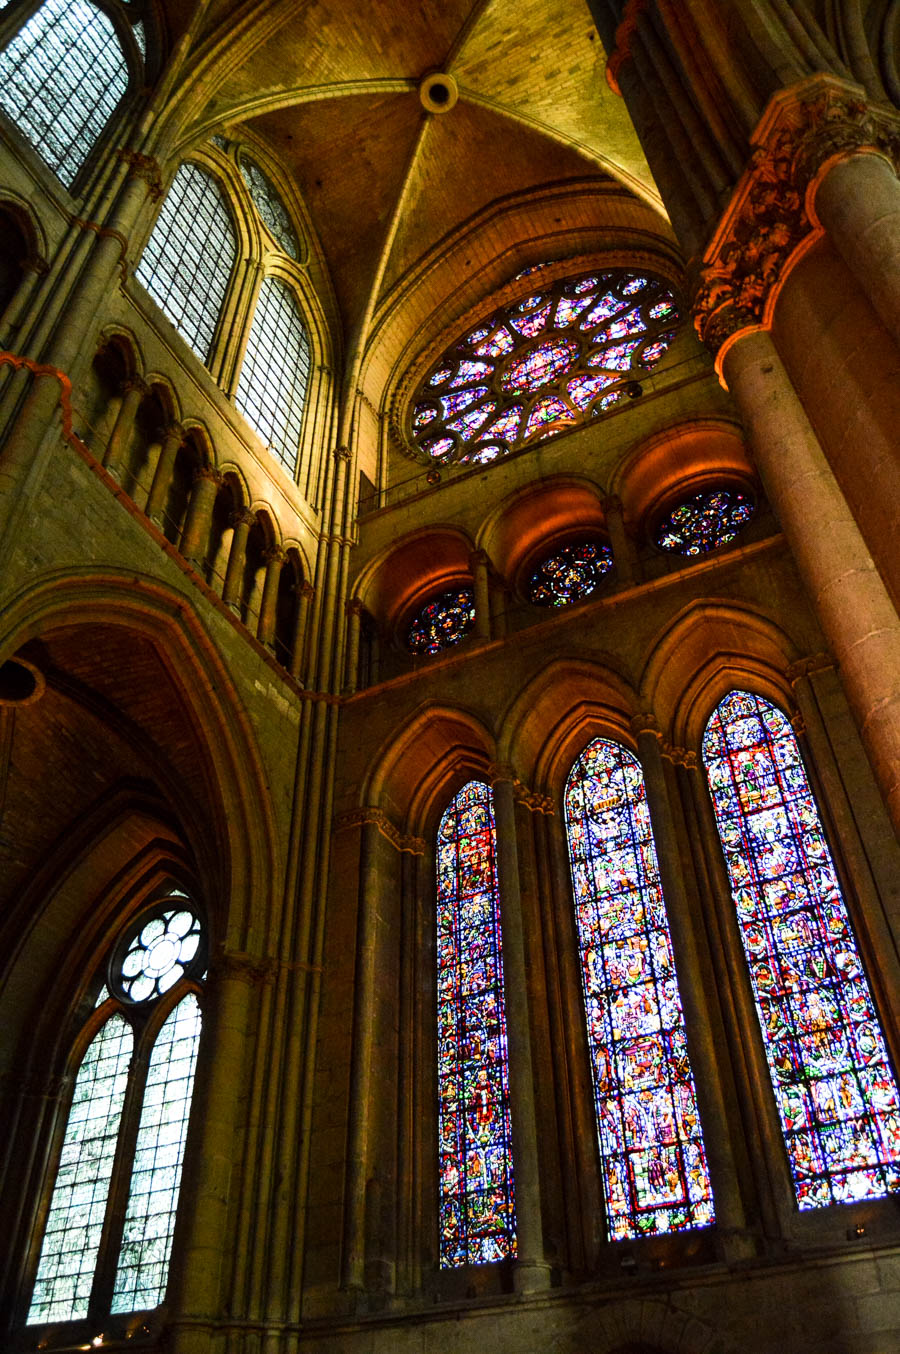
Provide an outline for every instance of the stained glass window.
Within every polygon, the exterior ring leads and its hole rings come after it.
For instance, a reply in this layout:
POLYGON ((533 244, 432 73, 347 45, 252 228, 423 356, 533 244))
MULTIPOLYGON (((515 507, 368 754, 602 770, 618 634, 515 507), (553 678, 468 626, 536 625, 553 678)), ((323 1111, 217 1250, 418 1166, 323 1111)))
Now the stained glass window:
POLYGON ((207 362, 237 253, 237 240, 229 211, 215 178, 197 166, 186 162, 178 169, 136 271, 136 276, 201 360, 207 362))
POLYGON ((613 1240, 680 1231, 713 1223, 714 1209, 666 915, 641 766, 626 748, 602 738, 590 743, 573 768, 565 790, 565 809, 609 1236, 613 1240))
POLYGON ((0 53, 0 105, 21 129, 65 186, 69 187, 127 90, 129 70, 113 24, 102 10, 87 0, 46 0, 0 53))
POLYGON ((596 590, 603 576, 613 569, 613 555, 609 546, 599 541, 583 541, 562 546, 544 559, 531 575, 527 588, 529 600, 536 605, 563 607, 584 599, 596 590))
POLYGON ((510 1125, 508 1063, 501 936, 496 861, 496 838, 492 794, 488 785, 472 780, 458 792, 441 819, 437 841, 437 926, 439 1193, 440 1264, 446 1267, 497 1261, 516 1254, 513 1168, 510 1125))
POLYGON ((289 214, 276 188, 260 166, 246 152, 242 152, 239 161, 241 173, 262 221, 285 253, 295 260, 299 258, 299 248, 296 234, 289 214))
POLYGON ((699 492, 680 503, 670 511, 656 529, 655 542, 660 549, 687 556, 695 556, 709 552, 733 541, 755 512, 754 503, 749 496, 733 489, 721 489, 699 492))
POLYGON ((130 1027, 121 1015, 114 1014, 106 1021, 87 1049, 78 1072, 44 1236, 28 1320, 29 1324, 76 1319, 86 1316, 94 1279, 134 1041, 130 1027))
POLYGON ((801 1210, 885 1195, 900 1188, 900 1097, 841 889, 792 728, 784 713, 751 692, 733 691, 719 704, 704 734, 703 754, 798 1202, 801 1210))
POLYGON ((165 1295, 200 1026, 200 1005, 185 981, 200 982, 206 966, 206 941, 196 909, 185 895, 175 890, 123 933, 113 950, 97 1004, 111 1009, 80 1063, 52 1193, 28 1319, 29 1324, 80 1319, 92 1313, 91 1293, 114 1290, 112 1310, 122 1312, 157 1307, 165 1295), (108 1209, 113 1196, 122 1197, 124 1180, 114 1189, 115 1175, 130 1174, 128 1202, 119 1254, 100 1259, 101 1236, 117 1243, 116 1219, 108 1209), (154 1015, 163 1001, 176 1003, 154 1038, 154 1015), (137 1132, 133 1157, 123 1153, 123 1145, 137 1132))
POLYGON ((235 399, 237 407, 266 442, 270 450, 292 476, 296 471, 304 405, 310 369, 310 346, 294 292, 286 283, 275 277, 266 277, 263 282, 250 332, 235 399))
POLYGON ((156 1307, 165 1295, 201 1025, 200 1009, 196 997, 188 993, 168 1017, 154 1043, 148 1071, 112 1307, 115 1313, 156 1307))
MULTIPOLYGON (((676 300, 659 280, 619 270, 559 280, 490 314, 443 355, 426 378, 410 411, 409 438, 414 448, 426 460, 482 464, 523 446, 534 444, 600 414, 619 401, 624 384, 658 364, 671 343, 681 315, 676 300), (478 454, 488 442, 493 449, 490 458, 478 454)), ((523 281, 540 270, 538 265, 520 272, 513 281, 523 281)))
POLYGON ((406 639, 407 647, 411 653, 433 655, 460 642, 475 626, 474 591, 469 588, 459 588, 444 592, 432 600, 421 609, 408 627, 406 639))

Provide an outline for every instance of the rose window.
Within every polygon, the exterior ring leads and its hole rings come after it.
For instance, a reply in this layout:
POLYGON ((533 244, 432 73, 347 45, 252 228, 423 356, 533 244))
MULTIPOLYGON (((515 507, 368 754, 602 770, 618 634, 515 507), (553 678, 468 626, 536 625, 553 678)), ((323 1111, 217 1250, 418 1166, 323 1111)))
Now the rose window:
POLYGON ((122 944, 116 948, 111 971, 111 984, 120 996, 131 1002, 143 1002, 159 996, 167 991, 184 976, 200 968, 203 935, 200 920, 189 907, 187 899, 169 898, 165 907, 143 921, 136 932, 127 933, 122 944))
POLYGON ((658 364, 674 338, 680 314, 675 298, 659 280, 619 270, 560 280, 489 315, 443 355, 420 388, 412 410, 408 435, 417 451, 427 462, 483 464, 582 424, 626 399, 626 387, 658 364))
POLYGON ((686 556, 695 556, 712 551, 733 541, 755 513, 755 505, 749 496, 732 489, 719 489, 697 493, 680 503, 669 512, 655 530, 655 543, 661 550, 686 556))
POLYGON ((460 642, 474 628, 475 616, 473 589, 464 587, 446 591, 431 599, 416 615, 408 627, 406 634, 406 647, 413 655, 433 655, 460 642))
POLYGON ((528 598, 535 605, 564 607, 587 598, 596 590, 602 579, 613 567, 613 555, 609 546, 599 541, 583 541, 562 546, 542 561, 530 576, 527 587, 528 598))

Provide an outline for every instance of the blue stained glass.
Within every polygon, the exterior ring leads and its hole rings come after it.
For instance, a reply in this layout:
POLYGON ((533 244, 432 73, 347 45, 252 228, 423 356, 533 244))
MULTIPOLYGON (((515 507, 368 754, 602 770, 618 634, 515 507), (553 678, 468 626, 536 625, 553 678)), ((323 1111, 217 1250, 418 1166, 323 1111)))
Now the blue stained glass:
POLYGON ((755 510, 752 501, 745 495, 735 490, 719 489, 698 493, 685 500, 670 511, 657 528, 655 538, 657 546, 663 550, 688 556, 696 556, 721 547, 731 542, 752 517, 755 510))
POLYGON ((436 406, 422 405, 418 405, 416 409, 413 420, 413 425, 416 430, 423 428, 435 420, 438 412, 436 406))
POLYGON ((453 451, 455 444, 453 438, 446 437, 424 443, 423 448, 429 456, 435 459, 444 459, 453 451))
POLYGON ((444 383, 452 374, 453 369, 448 367, 439 367, 432 375, 429 379, 428 384, 432 386, 438 386, 444 383))
POLYGON ((584 296, 573 298, 565 296, 561 297, 557 306, 555 324, 557 328, 567 327, 573 323, 595 299, 592 293, 584 296))
POLYGON ((589 330, 593 328, 599 323, 612 317, 624 308, 624 301, 612 293, 606 293, 583 320, 580 327, 584 330, 589 330))
POLYGON ((474 592, 469 588, 460 588, 447 591, 434 598, 421 609, 409 626, 407 632, 407 647, 411 653, 433 655, 460 642, 475 627, 474 592))
POLYGON ((674 333, 668 333, 645 345, 641 352, 641 364, 651 369, 661 358, 668 349, 675 336, 674 333))
POLYGON ((647 327, 636 308, 627 314, 616 319, 602 330, 592 335, 592 342, 598 343, 616 340, 635 334, 645 333, 647 327))
POLYGON ((640 340, 635 339, 603 349, 588 359, 590 365, 623 372, 630 371, 632 363, 632 356, 640 344, 640 340))
POLYGON ((885 1195, 900 1189, 900 1098, 836 873, 793 731, 784 713, 756 694, 734 690, 719 703, 703 738, 703 755, 797 1198, 801 1210, 885 1195))
POLYGON ((497 406, 495 401, 488 401, 476 409, 463 414, 458 418, 447 422, 447 427, 457 432, 464 441, 472 440, 484 423, 495 411, 497 406))
POLYGON ((589 745, 573 767, 565 790, 565 810, 609 1235, 611 1240, 680 1231, 713 1223, 713 1201, 700 1124, 642 771, 637 759, 625 748, 601 737, 589 745))
POLYGON ((525 337, 535 337, 545 329, 549 319, 551 307, 549 303, 539 311, 525 315, 510 317, 510 323, 518 333, 525 337))
POLYGON ((580 350, 576 341, 561 339, 552 339, 536 348, 531 349, 511 363, 501 378, 501 384, 504 391, 520 394, 535 392, 554 381, 577 359, 580 350))
POLYGON ((479 356, 501 356, 511 351, 515 346, 516 340, 508 330, 501 328, 493 333, 488 341, 481 343, 475 350, 479 356))
POLYGON ((508 409, 485 430, 485 436, 497 437, 512 440, 515 436, 521 418, 522 410, 522 405, 515 405, 508 409))
POLYGON ((616 378, 610 375, 583 375, 576 377, 567 383, 567 389, 568 395, 579 408, 583 409, 587 406, 616 378))
POLYGON ((460 457, 460 463, 481 464, 486 464, 506 454, 507 448, 495 443, 486 443, 478 446, 460 457))
POLYGON ((472 780, 458 792, 441 819, 437 840, 437 934, 439 1190, 440 1263, 443 1268, 498 1261, 516 1255, 514 1189, 509 1102, 508 1061, 493 797, 489 786, 472 780))
POLYGON ((584 541, 563 546, 544 559, 531 576, 528 587, 529 600, 536 605, 563 607, 586 598, 598 587, 602 577, 613 568, 613 557, 610 547, 598 541, 584 541))
POLYGON ((457 373, 449 383, 451 389, 488 378, 492 375, 494 368, 492 363, 466 361, 459 362, 457 373))
POLYGON ((444 419, 449 418, 457 414, 488 394, 488 387, 482 386, 467 389, 454 394, 441 397, 441 403, 444 419))

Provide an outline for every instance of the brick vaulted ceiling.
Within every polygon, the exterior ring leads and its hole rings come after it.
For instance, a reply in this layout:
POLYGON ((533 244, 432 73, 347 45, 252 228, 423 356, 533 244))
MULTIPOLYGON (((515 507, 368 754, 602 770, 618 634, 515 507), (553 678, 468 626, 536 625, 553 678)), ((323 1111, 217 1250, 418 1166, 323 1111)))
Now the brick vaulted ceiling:
MULTIPOLYGON (((595 194, 599 182, 616 187, 662 235, 668 234, 656 191, 623 104, 605 84, 603 52, 584 0, 276 0, 242 6, 210 0, 194 62, 196 76, 181 115, 185 146, 223 129, 238 139, 245 127, 293 177, 316 233, 340 312, 343 346, 365 343, 379 308, 494 202, 518 200, 552 185, 583 183, 595 194), (426 114, 418 98, 419 81, 429 71, 449 71, 459 84, 459 102, 445 114, 426 114)), ((514 226, 521 245, 523 225, 520 211, 514 226)))

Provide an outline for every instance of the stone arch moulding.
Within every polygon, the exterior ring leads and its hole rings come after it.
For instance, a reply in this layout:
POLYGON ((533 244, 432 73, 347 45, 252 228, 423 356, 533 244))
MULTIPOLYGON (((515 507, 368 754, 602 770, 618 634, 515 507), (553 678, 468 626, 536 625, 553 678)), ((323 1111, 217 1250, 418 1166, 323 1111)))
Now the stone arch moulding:
POLYGON ((560 793, 572 763, 588 742, 602 733, 631 745, 630 722, 637 710, 637 694, 628 679, 616 669, 611 659, 608 665, 563 659, 550 661, 515 698, 499 721, 498 760, 510 762, 534 792, 550 794, 560 793))
POLYGON ((533 563, 539 554, 584 535, 606 534, 603 496, 598 486, 585 477, 560 476, 546 479, 512 495, 495 508, 476 532, 476 547, 483 550, 504 579, 512 586, 523 569, 533 563))
POLYGON ((671 1300, 663 1302, 651 1298, 635 1299, 588 1311, 569 1331, 555 1339, 550 1347, 551 1354, 566 1354, 575 1349, 597 1354, 737 1354, 736 1346, 702 1317, 680 1308, 671 1300))
POLYGON ((419 600, 424 602, 430 594, 452 586, 461 579, 471 575, 470 557, 475 547, 471 538, 457 527, 438 524, 410 534, 385 548, 362 571, 350 593, 359 596, 365 607, 389 633, 404 615, 419 600))
POLYGON ((210 878, 220 877, 220 886, 229 898, 229 915, 218 939, 228 948, 244 949, 253 906, 268 932, 273 924, 273 883, 278 877, 278 851, 265 771, 250 723, 230 676, 215 647, 183 597, 162 585, 136 581, 133 574, 68 571, 46 576, 38 586, 20 592, 7 609, 0 635, 0 657, 13 653, 26 641, 44 636, 57 629, 100 624, 134 630, 152 644, 179 693, 194 727, 198 730, 206 760, 204 772, 215 814, 214 830, 218 867, 210 866, 210 878))
POLYGON ((135 378, 145 379, 144 374, 146 364, 141 347, 133 331, 119 324, 113 324, 104 327, 98 338, 95 355, 99 356, 105 352, 116 355, 122 362, 126 379, 135 378))
POLYGON ((4 187, 0 193, 0 213, 5 213, 12 218, 21 232, 30 250, 30 261, 42 269, 47 267, 48 242, 46 230, 33 204, 9 187, 4 187))
POLYGON ((801 655, 793 639, 758 608, 734 604, 731 600, 712 598, 692 603, 664 631, 651 648, 640 682, 641 707, 655 714, 663 731, 677 746, 698 747, 706 722, 719 699, 735 686, 748 685, 783 707, 793 708, 793 697, 785 669, 801 655))
POLYGON ((496 747, 493 735, 476 716, 464 708, 439 705, 429 701, 414 712, 399 735, 383 744, 361 784, 359 804, 376 806, 386 812, 405 833, 424 836, 436 821, 435 815, 451 794, 471 777, 488 777, 488 768, 496 759, 496 747))

